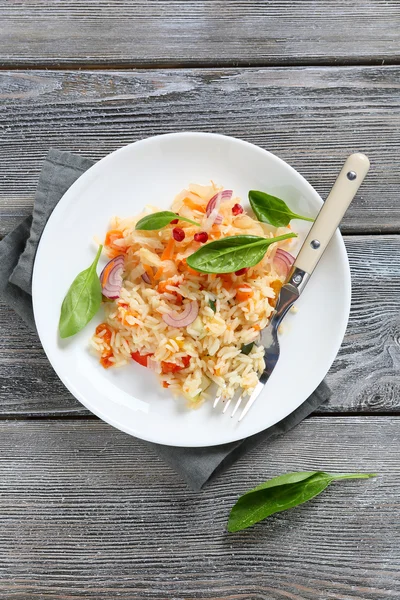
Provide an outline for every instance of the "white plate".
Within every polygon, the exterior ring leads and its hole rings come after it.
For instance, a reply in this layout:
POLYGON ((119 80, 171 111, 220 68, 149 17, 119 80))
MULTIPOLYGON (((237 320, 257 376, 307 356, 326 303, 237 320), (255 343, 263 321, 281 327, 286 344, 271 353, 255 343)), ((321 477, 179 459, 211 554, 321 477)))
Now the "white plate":
MULTIPOLYGON (((36 256, 33 280, 33 305, 38 332, 48 358, 63 383, 88 409, 112 425, 139 438, 168 445, 196 447, 227 443, 256 433, 280 421, 303 403, 326 375, 340 347, 346 328, 350 304, 350 272, 344 244, 338 231, 334 237, 298 303, 298 314, 288 314, 284 322, 285 331, 281 338, 281 358, 263 393, 243 421, 239 423, 207 404, 196 410, 187 410, 156 382, 153 373, 134 363, 124 368, 104 370, 88 351, 88 340, 101 319, 101 314, 75 337, 61 341, 57 333, 60 308, 64 296, 75 276, 92 262, 96 251, 93 236, 104 238, 111 215, 135 216, 147 202, 168 210, 175 195, 191 182, 206 184, 210 179, 234 191, 245 204, 249 189, 264 190, 284 199, 295 212, 316 215, 323 201, 305 179, 286 163, 268 152, 241 140, 214 134, 187 132, 154 137, 131 144, 107 156, 82 175, 61 199, 45 227, 36 256)), ((302 241, 310 226, 306 222, 293 221, 302 241)))

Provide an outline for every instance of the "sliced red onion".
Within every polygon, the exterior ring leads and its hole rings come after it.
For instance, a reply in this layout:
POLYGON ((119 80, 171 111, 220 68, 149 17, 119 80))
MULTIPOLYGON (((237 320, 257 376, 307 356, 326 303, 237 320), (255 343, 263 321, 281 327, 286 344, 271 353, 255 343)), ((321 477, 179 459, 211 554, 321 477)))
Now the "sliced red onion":
POLYGON ((122 275, 124 268, 124 259, 123 255, 120 255, 110 260, 104 268, 100 275, 100 282, 102 286, 102 295, 112 300, 119 298, 122 285, 122 275))
POLYGON ((142 274, 141 277, 145 283, 150 284, 151 284, 151 281, 149 276, 147 272, 146 272, 142 274))
POLYGON ((210 216, 211 212, 217 207, 219 210, 219 205, 221 201, 225 201, 231 199, 233 194, 233 190, 224 190, 221 192, 219 192, 212 197, 209 201, 206 208, 206 213, 207 217, 210 216))
POLYGON ((206 218, 203 224, 203 228, 207 233, 214 224, 219 225, 223 222, 223 217, 219 213, 220 202, 228 200, 232 197, 233 191, 231 190, 225 190, 218 193, 211 198, 207 205, 206 210, 206 218))
POLYGON ((287 277, 290 271, 295 259, 290 253, 279 248, 276 251, 273 261, 274 267, 278 274, 287 277))
POLYGON ((163 315, 162 317, 165 323, 170 326, 177 328, 186 327, 192 323, 196 319, 198 315, 199 309, 197 301, 192 301, 186 305, 184 309, 181 313, 177 313, 176 311, 172 311, 163 315))

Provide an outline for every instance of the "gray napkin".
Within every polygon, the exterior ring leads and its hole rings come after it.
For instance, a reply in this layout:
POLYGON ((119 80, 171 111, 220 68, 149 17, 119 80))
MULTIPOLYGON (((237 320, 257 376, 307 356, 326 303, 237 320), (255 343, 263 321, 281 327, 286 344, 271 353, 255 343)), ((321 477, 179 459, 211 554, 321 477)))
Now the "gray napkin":
MULTIPOLYGON (((22 318, 30 328, 35 329, 35 325, 32 308, 31 289, 33 265, 37 246, 46 222, 54 208, 63 195, 79 176, 94 163, 89 160, 69 153, 51 149, 46 158, 40 176, 32 215, 26 219, 0 242, 0 298, 12 307, 22 318)), ((312 395, 295 411, 276 425, 246 439, 231 443, 212 447, 200 448, 181 448, 148 443, 162 459, 171 465, 194 490, 198 490, 212 477, 224 470, 242 455, 260 443, 274 438, 295 426, 311 413, 330 396, 330 390, 323 381, 312 395)))

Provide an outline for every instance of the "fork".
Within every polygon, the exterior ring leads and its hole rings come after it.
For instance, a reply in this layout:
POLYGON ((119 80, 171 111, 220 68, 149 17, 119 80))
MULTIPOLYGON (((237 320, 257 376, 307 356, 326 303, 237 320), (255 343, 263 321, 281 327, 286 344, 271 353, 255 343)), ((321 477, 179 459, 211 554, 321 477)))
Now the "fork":
MULTIPOLYGON (((300 250, 286 281, 279 294, 274 312, 268 326, 262 331, 260 343, 264 348, 265 367, 238 420, 241 421, 248 412, 260 394, 272 373, 279 359, 280 351, 278 336, 278 328, 290 308, 299 297, 308 281, 361 184, 369 170, 369 160, 364 154, 356 153, 348 157, 331 191, 313 224, 300 250)), ((243 391, 236 401, 231 416, 235 416, 246 395, 243 391)), ((230 398, 225 404, 222 413, 226 413, 234 398, 230 398)), ((217 408, 222 396, 218 395, 214 401, 213 408, 217 408)))

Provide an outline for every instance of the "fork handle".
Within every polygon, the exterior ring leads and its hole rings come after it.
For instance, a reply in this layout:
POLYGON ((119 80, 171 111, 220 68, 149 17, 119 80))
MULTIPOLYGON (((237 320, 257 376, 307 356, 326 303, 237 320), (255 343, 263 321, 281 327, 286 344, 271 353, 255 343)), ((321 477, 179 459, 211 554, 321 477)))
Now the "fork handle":
POLYGON ((368 159, 363 153, 355 153, 348 157, 332 189, 318 215, 295 261, 293 267, 311 275, 315 268, 361 184, 368 172, 370 164, 368 159))

